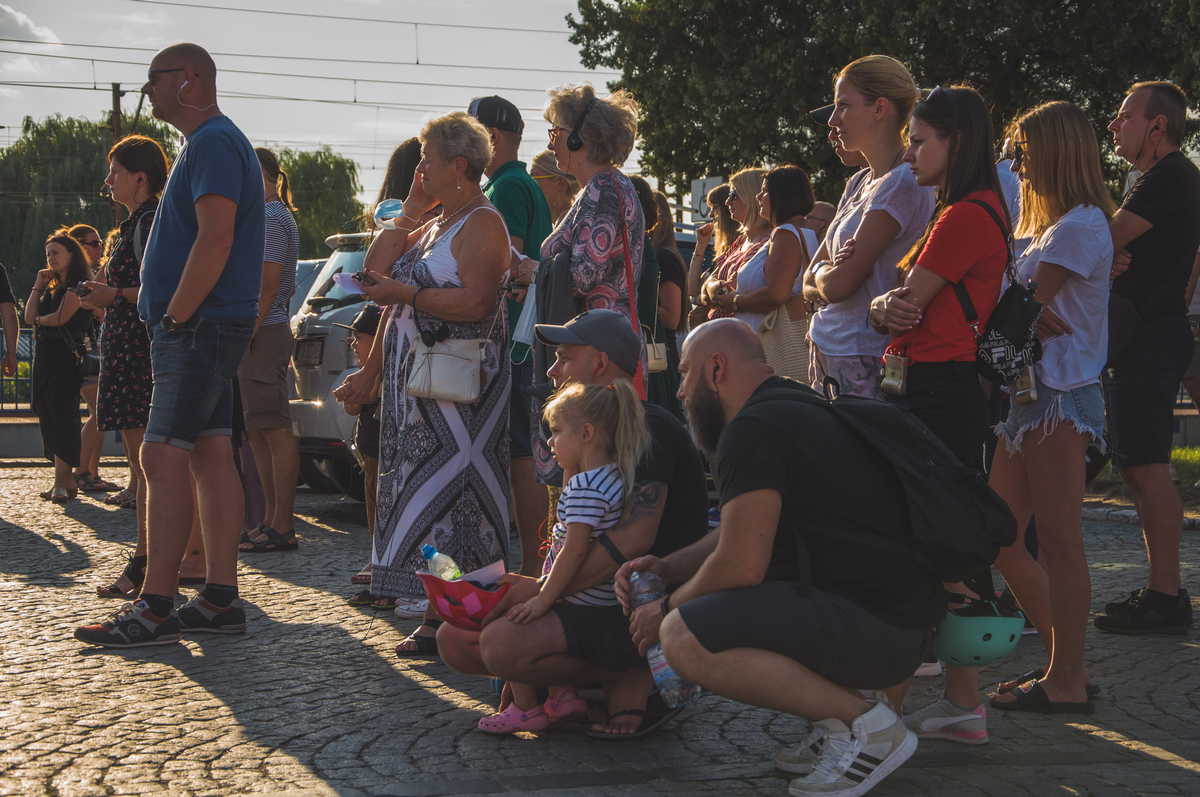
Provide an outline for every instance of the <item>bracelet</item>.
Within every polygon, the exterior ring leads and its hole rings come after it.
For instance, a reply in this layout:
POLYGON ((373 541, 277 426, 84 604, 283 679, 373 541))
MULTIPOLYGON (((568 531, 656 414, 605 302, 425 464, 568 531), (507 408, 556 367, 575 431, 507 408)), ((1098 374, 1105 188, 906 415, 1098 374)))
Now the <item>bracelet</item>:
POLYGON ((819 261, 812 267, 814 279, 823 268, 831 267, 835 264, 831 261, 827 259, 825 260, 819 261))
POLYGON ((738 303, 738 294, 734 293, 732 297, 732 308, 734 313, 739 312, 738 303))
POLYGON ((414 311, 417 309, 415 304, 418 294, 426 288, 423 286, 417 286, 408 304, 412 307, 414 311))

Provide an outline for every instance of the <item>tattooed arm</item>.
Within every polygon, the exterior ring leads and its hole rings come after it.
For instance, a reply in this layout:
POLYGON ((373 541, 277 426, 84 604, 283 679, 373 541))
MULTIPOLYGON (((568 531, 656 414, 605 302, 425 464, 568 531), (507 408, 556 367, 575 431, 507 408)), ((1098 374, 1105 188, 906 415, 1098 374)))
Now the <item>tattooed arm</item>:
MULTIPOLYGON (((653 546, 663 514, 668 493, 668 486, 664 481, 636 484, 631 510, 628 517, 620 524, 607 532, 607 536, 627 560, 643 555, 653 546)), ((564 593, 569 594, 611 581, 619 563, 615 561, 605 547, 599 544, 595 544, 590 547, 587 557, 564 593)))

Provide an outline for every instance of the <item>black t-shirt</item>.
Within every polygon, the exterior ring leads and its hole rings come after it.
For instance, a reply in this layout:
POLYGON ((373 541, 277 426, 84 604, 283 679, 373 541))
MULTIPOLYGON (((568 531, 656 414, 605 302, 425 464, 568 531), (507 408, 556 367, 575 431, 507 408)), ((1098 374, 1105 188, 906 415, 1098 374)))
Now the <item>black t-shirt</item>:
POLYGON ((15 298, 13 294, 10 282, 4 265, 0 263, 0 304, 8 303, 15 304, 15 298))
POLYGON ((1186 314, 1185 290, 1200 242, 1200 171, 1183 153, 1175 152, 1164 157, 1136 181, 1127 194, 1121 207, 1151 223, 1153 228, 1126 246, 1132 258, 1130 268, 1113 282, 1113 291, 1132 300, 1142 321, 1159 317, 1186 314))
MULTIPOLYGON (((743 408, 726 427, 719 442, 717 476, 722 505, 747 492, 767 489, 779 492, 783 505, 765 581, 798 581, 847 598, 884 620, 901 627, 922 628, 935 624, 944 613, 941 585, 933 573, 919 564, 915 551, 906 556, 905 544, 913 541, 901 484, 888 464, 877 459, 855 431, 837 421, 826 408, 799 399, 770 399, 743 408), (883 543, 877 549, 869 543, 874 538, 883 543)), ((785 387, 808 389, 791 381, 772 376, 756 392, 785 387)))
POLYGON ((664 247, 656 250, 657 260, 659 266, 661 282, 670 282, 678 285, 681 291, 685 291, 686 279, 686 269, 681 257, 676 251, 664 247))
POLYGON ((371 403, 362 405, 356 423, 354 437, 355 446, 359 449, 363 456, 375 459, 379 459, 380 422, 377 414, 380 402, 376 401, 371 403))
POLYGON ((668 486, 667 500, 654 544, 648 553, 661 557, 693 543, 707 532, 707 516, 708 502, 703 464, 699 454, 683 425, 668 411, 657 405, 644 403, 647 424, 651 440, 650 450, 637 469, 636 480, 639 484, 661 482, 668 486))

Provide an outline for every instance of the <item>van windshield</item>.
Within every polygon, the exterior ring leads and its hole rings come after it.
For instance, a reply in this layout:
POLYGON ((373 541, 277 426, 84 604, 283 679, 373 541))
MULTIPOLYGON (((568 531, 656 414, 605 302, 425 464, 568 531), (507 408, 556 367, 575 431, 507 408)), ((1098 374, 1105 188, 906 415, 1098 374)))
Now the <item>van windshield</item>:
POLYGON ((339 249, 332 254, 314 281, 305 301, 322 297, 332 300, 339 304, 350 298, 359 296, 347 291, 333 282, 333 277, 339 273, 353 274, 362 271, 366 253, 365 249, 350 250, 346 249, 339 249))

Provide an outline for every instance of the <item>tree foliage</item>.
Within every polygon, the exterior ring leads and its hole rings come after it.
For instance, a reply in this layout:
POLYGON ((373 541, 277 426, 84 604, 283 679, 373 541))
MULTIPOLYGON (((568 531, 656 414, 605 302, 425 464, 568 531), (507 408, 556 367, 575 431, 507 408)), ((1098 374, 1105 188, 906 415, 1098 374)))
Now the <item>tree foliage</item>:
POLYGON ((356 163, 349 158, 334 153, 327 147, 314 151, 281 150, 278 154, 282 169, 287 173, 298 211, 294 214, 300 231, 300 252, 302 258, 322 258, 328 256, 329 250, 324 243, 325 238, 332 234, 357 230, 365 209, 355 196, 361 190, 356 163))
POLYGON ((645 170, 676 185, 710 174, 726 174, 742 166, 767 162, 797 162, 811 170, 823 198, 836 198, 845 174, 823 139, 827 129, 808 120, 807 111, 831 101, 833 74, 855 57, 874 52, 890 54, 907 64, 921 87, 964 82, 977 87, 990 102, 997 131, 1023 110, 1045 101, 1066 98, 1081 106, 1094 122, 1098 137, 1133 80, 1168 78, 1181 84, 1193 99, 1200 94, 1200 54, 1193 37, 1200 24, 1200 0, 1154 0, 1134 6, 1114 0, 1014 0, 998 4, 983 0, 921 0, 907 4, 880 3, 876 0, 810 0, 802 4, 730 0, 579 0, 578 13, 567 16, 584 65, 621 70, 623 76, 610 86, 629 89, 643 106, 639 127, 645 170))
MULTIPOLYGON (((23 120, 20 139, 0 152, 0 260, 6 264, 19 297, 25 295, 37 270, 44 266, 44 242, 48 234, 58 227, 79 223, 91 224, 103 235, 125 216, 125 210, 99 195, 107 170, 107 152, 114 140, 106 117, 96 120, 55 115, 38 122, 28 117, 23 120)), ((174 129, 159 121, 142 117, 134 131, 158 139, 172 159, 177 151, 180 138, 174 129)), ((127 134, 131 129, 133 118, 125 115, 121 127, 127 134)))
MULTIPOLYGON (((44 265, 43 243, 49 233, 60 226, 87 222, 104 234, 126 216, 124 209, 99 195, 107 169, 107 152, 113 142, 107 118, 95 120, 54 115, 41 121, 25 118, 19 139, 0 151, 0 261, 6 265, 19 298, 25 296, 37 270, 44 265)), ((291 178, 295 202, 301 210, 295 215, 301 234, 301 257, 315 258, 329 255, 323 239, 333 233, 354 229, 363 210, 355 196, 360 189, 355 162, 325 149, 314 152, 281 151, 280 162, 291 178)), ((133 132, 151 136, 162 143, 172 161, 183 142, 176 130, 160 121, 142 116, 133 132)), ((131 133, 133 118, 123 117, 122 131, 131 133)))

